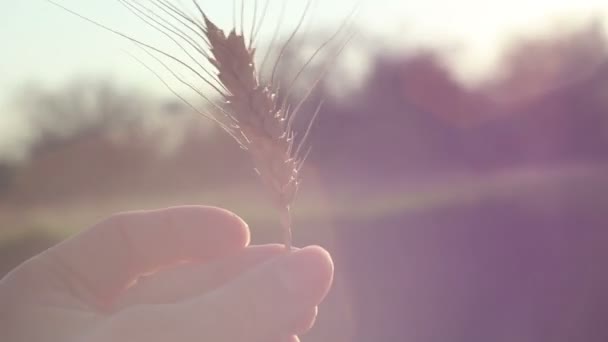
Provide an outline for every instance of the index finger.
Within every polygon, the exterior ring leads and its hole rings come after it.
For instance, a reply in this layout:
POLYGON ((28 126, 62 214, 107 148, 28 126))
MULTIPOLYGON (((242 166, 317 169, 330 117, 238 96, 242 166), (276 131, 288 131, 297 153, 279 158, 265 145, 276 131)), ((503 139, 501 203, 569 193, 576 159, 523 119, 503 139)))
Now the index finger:
POLYGON ((131 212, 115 215, 78 235, 56 246, 39 257, 57 265, 66 271, 63 276, 70 278, 72 284, 81 294, 106 299, 119 293, 134 279, 138 276, 181 261, 192 260, 203 261, 230 254, 246 246, 249 242, 249 231, 246 224, 234 214, 219 208, 199 206, 184 206, 158 210, 131 212))

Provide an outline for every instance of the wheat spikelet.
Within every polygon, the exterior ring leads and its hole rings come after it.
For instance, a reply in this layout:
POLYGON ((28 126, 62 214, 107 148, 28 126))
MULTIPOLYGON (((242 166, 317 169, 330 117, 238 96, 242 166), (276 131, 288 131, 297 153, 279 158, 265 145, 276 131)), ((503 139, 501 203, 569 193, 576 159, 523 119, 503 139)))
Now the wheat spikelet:
MULTIPOLYGON (((51 0, 46 0, 69 12, 102 28, 133 42, 181 83, 195 92, 211 105, 212 113, 203 113, 174 90, 155 70, 136 58, 142 64, 158 77, 164 85, 193 109, 216 123, 234 138, 250 155, 259 176, 271 194, 274 206, 279 210, 286 249, 291 250, 291 216, 290 209, 300 183, 299 172, 308 153, 301 153, 313 123, 320 109, 320 105, 312 115, 307 129, 296 144, 292 125, 297 113, 318 83, 329 69, 331 61, 293 110, 289 110, 287 103, 293 86, 301 74, 322 49, 341 33, 354 14, 354 9, 333 36, 318 48, 299 71, 283 96, 284 100, 279 101, 278 87, 273 84, 276 70, 283 52, 300 27, 312 2, 308 1, 300 21, 283 47, 275 63, 270 79, 264 82, 259 75, 254 59, 256 50, 252 46, 261 25, 256 28, 257 0, 248 43, 244 31, 244 0, 241 0, 241 33, 237 32, 236 13, 233 29, 227 34, 212 22, 196 0, 191 0, 201 17, 193 17, 167 0, 148 0, 144 3, 137 0, 116 0, 138 18, 171 40, 187 56, 181 58, 89 19, 51 0), (224 99, 220 102, 213 101, 195 85, 187 81, 161 58, 171 62, 195 76, 213 89, 224 99), (200 57, 210 63, 211 69, 203 64, 200 57)), ((346 39, 334 57, 339 55, 352 36, 346 39)), ((261 18, 265 17, 269 1, 267 0, 261 18)), ((271 49, 278 32, 278 27, 271 43, 271 49)), ((268 52, 262 63, 262 68, 268 57, 268 52)), ((235 1, 234 6, 236 12, 237 5, 235 1)), ((283 11, 286 5, 283 1, 283 11)))

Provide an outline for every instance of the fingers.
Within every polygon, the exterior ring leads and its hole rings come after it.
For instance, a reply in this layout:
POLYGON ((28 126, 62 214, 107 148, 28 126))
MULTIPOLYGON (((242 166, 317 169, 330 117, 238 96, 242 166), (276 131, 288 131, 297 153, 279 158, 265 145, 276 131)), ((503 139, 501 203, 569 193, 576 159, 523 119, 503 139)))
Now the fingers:
POLYGON ((222 338, 226 336, 232 341, 261 341, 271 337, 296 333, 298 329, 307 330, 307 323, 312 324, 315 315, 314 307, 319 304, 328 292, 333 276, 333 264, 328 253, 319 247, 307 247, 261 265, 207 296, 191 302, 187 311, 194 315, 198 312, 211 309, 214 313, 209 330, 212 334, 210 341, 213 337, 222 338), (310 315, 303 327, 300 321, 310 315))
POLYGON ((202 264, 198 263, 175 266, 141 279, 132 287, 119 296, 114 304, 114 309, 118 310, 132 305, 151 304, 168 304, 198 297, 224 284, 253 267, 285 253, 283 245, 248 246, 237 254, 213 262, 202 264))
MULTIPOLYGON (((151 304, 166 304, 175 303, 197 297, 215 289, 233 279, 250 269, 271 259, 281 255, 285 252, 283 245, 264 245, 260 246, 249 246, 237 255, 222 259, 208 264, 182 265, 158 272, 142 280, 119 297, 115 304, 115 310, 120 310, 134 305, 151 304)), ((296 319, 293 328, 289 330, 293 333, 302 334, 311 329, 316 319, 318 308, 315 306, 296 319)), ((292 336, 288 341, 294 340, 292 336)))
POLYGON ((63 273, 76 283, 71 286, 78 291, 90 293, 94 296, 105 298, 117 294, 135 277, 184 260, 205 260, 234 253, 249 243, 249 232, 245 223, 235 215, 222 209, 199 206, 187 206, 159 210, 132 212, 116 215, 55 247, 40 256, 41 260, 48 259, 63 269, 63 273))
POLYGON ((331 284, 333 275, 333 265, 329 254, 319 247, 309 247, 273 259, 261 264, 235 279, 228 284, 202 297, 176 304, 134 306, 112 316, 86 339, 86 342, 116 340, 126 340, 156 342, 172 340, 187 342, 203 341, 230 342, 276 341, 277 337, 284 336, 280 341, 297 342, 298 321, 307 316, 310 322, 314 321, 315 306, 319 304, 326 294, 331 284))

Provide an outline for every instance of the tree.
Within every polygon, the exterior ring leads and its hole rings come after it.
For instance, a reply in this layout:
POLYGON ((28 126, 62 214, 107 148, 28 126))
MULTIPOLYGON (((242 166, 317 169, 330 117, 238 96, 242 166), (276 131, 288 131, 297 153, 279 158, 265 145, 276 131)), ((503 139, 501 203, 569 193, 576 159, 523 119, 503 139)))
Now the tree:
POLYGON ((35 85, 29 85, 23 88, 18 95, 17 104, 29 122, 30 128, 36 137, 31 150, 36 151, 51 149, 79 138, 93 134, 107 133, 122 129, 127 128, 138 122, 145 113, 150 111, 150 107, 143 96, 135 91, 123 89, 106 80, 93 80, 80 79, 73 81, 63 88, 56 90, 48 90, 35 85))

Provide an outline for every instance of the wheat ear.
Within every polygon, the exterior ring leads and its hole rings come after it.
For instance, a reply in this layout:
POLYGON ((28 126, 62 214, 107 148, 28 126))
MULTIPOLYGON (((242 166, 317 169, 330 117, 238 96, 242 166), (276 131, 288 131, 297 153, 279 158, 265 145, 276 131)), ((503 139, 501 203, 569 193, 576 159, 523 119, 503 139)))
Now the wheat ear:
MULTIPOLYGON (((252 46, 260 27, 256 27, 257 0, 254 4, 254 20, 248 45, 244 36, 244 0, 241 0, 241 33, 236 32, 236 15, 234 27, 227 35, 213 23, 195 0, 191 0, 204 20, 192 17, 167 0, 148 0, 147 4, 134 0, 116 0, 137 17, 172 41, 187 57, 181 58, 83 16, 51 0, 47 1, 99 27, 134 43, 161 65, 182 84, 194 91, 213 107, 211 115, 201 112, 174 90, 162 77, 140 60, 136 59, 159 78, 166 87, 198 113, 212 120, 233 137, 252 157, 256 171, 271 194, 274 206, 279 210, 286 250, 292 249, 291 209, 300 181, 299 172, 310 150, 304 153, 303 148, 313 123, 320 110, 320 104, 310 120, 308 127, 296 145, 294 141, 295 135, 292 126, 297 113, 313 90, 329 69, 332 63, 328 63, 307 93, 292 110, 287 110, 292 88, 300 75, 319 53, 342 32, 355 13, 356 7, 334 35, 317 49, 299 71, 280 102, 277 94, 278 88, 273 85, 275 73, 284 49, 300 27, 313 0, 307 1, 305 11, 299 23, 280 53, 268 82, 262 82, 254 60, 255 50, 252 46), (159 58, 159 56, 174 63, 208 85, 223 97, 223 103, 216 103, 159 58), (214 74, 198 60, 201 56, 216 69, 214 74), (201 40, 207 45, 207 50, 200 45, 201 40)), ((333 57, 337 58, 352 36, 349 36, 333 57)), ((263 21, 268 5, 267 0, 261 17, 263 21)), ((272 40, 271 47, 276 37, 277 30, 272 40)), ((268 52, 261 65, 267 61, 268 52)))
POLYGON ((286 108, 278 104, 277 95, 269 85, 261 84, 257 74, 254 59, 255 50, 247 46, 244 36, 233 30, 227 35, 204 15, 205 32, 212 55, 209 60, 217 70, 218 78, 226 90, 223 94, 229 110, 219 112, 220 120, 227 123, 226 126, 241 145, 251 156, 258 174, 271 193, 274 205, 278 208, 281 214, 281 223, 284 234, 284 242, 287 249, 291 249, 291 219, 290 208, 298 188, 299 180, 298 172, 303 162, 302 156, 298 155, 299 149, 294 148, 294 137, 286 108))
MULTIPOLYGON (((248 46, 243 32, 237 34, 236 27, 226 34, 211 21, 194 0, 195 4, 204 20, 205 27, 204 31, 211 54, 207 60, 217 69, 217 77, 226 91, 221 93, 225 100, 228 110, 217 111, 216 120, 226 123, 224 127, 252 157, 256 171, 271 193, 274 204, 280 212, 280 220, 283 232, 283 240, 288 251, 292 249, 291 214, 291 206, 296 194, 300 180, 299 172, 311 149, 305 152, 301 149, 305 144, 312 126, 321 108, 322 102, 312 115, 305 132, 296 147, 294 142, 295 134, 292 126, 296 114, 317 84, 323 77, 331 64, 330 63, 292 112, 288 109, 287 102, 294 82, 321 50, 342 32, 349 21, 345 20, 339 30, 316 50, 298 73, 287 91, 284 101, 278 102, 277 88, 273 85, 278 59, 268 83, 264 83, 257 71, 254 57, 255 49, 251 47, 255 34, 253 28, 248 46)), ((298 25, 283 49, 287 46, 301 25, 311 4, 310 0, 298 25)), ((350 38, 344 42, 334 57, 338 56, 350 38)), ((350 15, 349 19, 354 15, 356 7, 350 15)))

